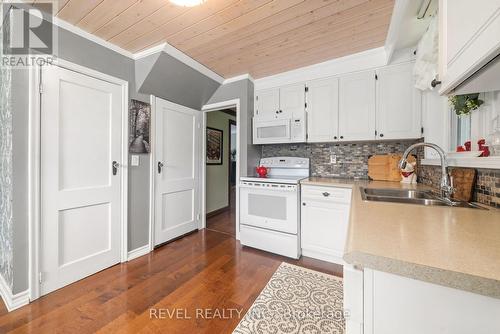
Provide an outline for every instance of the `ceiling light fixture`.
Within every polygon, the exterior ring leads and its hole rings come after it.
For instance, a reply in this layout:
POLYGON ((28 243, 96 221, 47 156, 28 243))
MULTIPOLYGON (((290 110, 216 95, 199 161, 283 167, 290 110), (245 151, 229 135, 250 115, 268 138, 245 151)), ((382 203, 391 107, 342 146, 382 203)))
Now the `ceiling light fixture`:
POLYGON ((206 0, 170 0, 170 2, 176 5, 186 7, 192 7, 203 4, 206 0))

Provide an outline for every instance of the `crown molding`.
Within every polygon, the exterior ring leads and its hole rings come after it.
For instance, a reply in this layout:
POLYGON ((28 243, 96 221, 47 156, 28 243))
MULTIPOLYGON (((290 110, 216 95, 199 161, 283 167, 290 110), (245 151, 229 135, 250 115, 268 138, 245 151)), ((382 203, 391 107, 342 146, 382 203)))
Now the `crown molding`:
MULTIPOLYGON (((135 54, 109 42, 59 18, 52 16, 52 23, 58 27, 66 30, 95 43, 131 59, 136 60, 158 52, 164 52, 175 58, 188 66, 221 84, 224 82, 224 78, 204 65, 200 63, 186 54, 167 43, 160 44, 139 52, 135 54)), ((26 2, 25 2, 29 7, 34 8, 26 2)))
POLYGON ((224 78, 213 71, 207 67, 195 60, 176 48, 166 42, 144 50, 134 54, 133 59, 138 60, 160 52, 163 52, 173 57, 178 60, 197 71, 214 80, 221 84, 224 82, 224 78))
POLYGON ((239 81, 244 80, 249 80, 252 82, 254 82, 254 79, 250 74, 246 73, 248 74, 244 74, 237 76, 225 79, 223 82, 223 84, 228 84, 230 83, 239 81))
POLYGON ((57 17, 52 17, 52 23, 57 26, 64 29, 69 31, 77 35, 93 42, 116 52, 124 56, 132 59, 134 58, 134 54, 101 38, 91 34, 78 27, 75 26, 57 17))

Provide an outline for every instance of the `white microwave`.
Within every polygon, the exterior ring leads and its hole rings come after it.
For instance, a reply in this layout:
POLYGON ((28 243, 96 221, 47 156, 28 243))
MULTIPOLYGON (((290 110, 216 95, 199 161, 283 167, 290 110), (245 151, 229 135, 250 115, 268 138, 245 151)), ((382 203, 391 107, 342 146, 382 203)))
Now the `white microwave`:
POLYGON ((304 118, 294 118, 272 119, 263 119, 253 117, 253 144, 264 144, 283 143, 306 142, 306 130, 304 118))

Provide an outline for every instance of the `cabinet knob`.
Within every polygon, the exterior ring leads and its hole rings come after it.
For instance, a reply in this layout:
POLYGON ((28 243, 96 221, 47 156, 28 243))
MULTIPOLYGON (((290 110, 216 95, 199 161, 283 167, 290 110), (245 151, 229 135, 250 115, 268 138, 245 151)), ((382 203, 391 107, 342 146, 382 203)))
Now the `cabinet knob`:
POLYGON ((340 139, 343 139, 345 137, 341 136, 340 135, 340 139))
POLYGON ((306 203, 304 202, 301 204, 304 206, 306 206, 306 203))
POLYGON ((337 136, 334 136, 335 141, 337 138, 337 136))
POLYGON ((381 132, 380 137, 384 137, 384 136, 381 132))
POLYGON ((326 192, 324 192, 322 193, 324 197, 326 197, 330 196, 330 193, 326 192))

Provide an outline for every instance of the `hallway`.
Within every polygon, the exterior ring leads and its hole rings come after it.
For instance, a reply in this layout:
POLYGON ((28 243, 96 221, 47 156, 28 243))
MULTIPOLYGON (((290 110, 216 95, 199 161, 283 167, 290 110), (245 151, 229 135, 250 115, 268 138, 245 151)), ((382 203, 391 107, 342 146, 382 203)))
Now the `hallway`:
POLYGON ((230 196, 230 205, 228 209, 213 216, 207 218, 207 229, 217 232, 223 233, 236 237, 236 228, 235 224, 236 218, 236 187, 232 185, 230 196))

